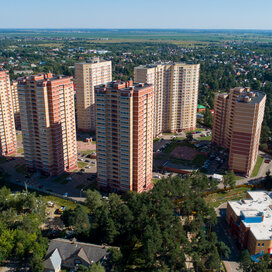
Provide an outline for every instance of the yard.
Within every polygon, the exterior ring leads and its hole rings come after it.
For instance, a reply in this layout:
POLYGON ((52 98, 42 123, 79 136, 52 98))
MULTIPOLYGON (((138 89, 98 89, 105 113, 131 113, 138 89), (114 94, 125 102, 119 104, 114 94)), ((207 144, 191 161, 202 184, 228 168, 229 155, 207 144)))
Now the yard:
POLYGON ((264 159, 259 155, 258 156, 257 161, 253 170, 250 177, 256 177, 258 175, 259 171, 264 159))
POLYGON ((93 153, 94 152, 96 152, 96 150, 83 150, 78 152, 85 155, 89 155, 93 153))
POLYGON ((78 162, 77 164, 79 168, 83 168, 87 166, 89 164, 85 162, 78 162))
POLYGON ((236 188, 232 190, 224 192, 221 192, 209 195, 204 198, 205 200, 211 207, 216 208, 222 204, 227 201, 235 200, 239 200, 245 198, 246 196, 246 194, 249 189, 250 188, 242 187, 240 188, 236 188))

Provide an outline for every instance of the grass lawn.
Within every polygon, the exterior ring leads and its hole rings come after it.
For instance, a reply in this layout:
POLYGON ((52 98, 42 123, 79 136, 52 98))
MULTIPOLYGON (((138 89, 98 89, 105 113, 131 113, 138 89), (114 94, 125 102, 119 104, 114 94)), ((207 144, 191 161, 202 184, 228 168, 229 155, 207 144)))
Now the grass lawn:
POLYGON ((258 175, 259 171, 264 159, 263 159, 259 154, 254 168, 252 172, 250 177, 254 177, 258 175))
POLYGON ((79 168, 83 168, 89 164, 85 162, 78 162, 77 164, 79 168))
POLYGON ((151 181, 154 185, 155 184, 161 179, 156 178, 152 178, 151 181))
POLYGON ((64 184, 68 184, 66 183, 70 182, 65 179, 68 177, 69 177, 69 173, 64 173, 60 175, 53 180, 53 182, 64 184))
POLYGON ((97 151, 95 150, 86 150, 82 151, 79 151, 79 153, 87 155, 91 155, 90 154, 97 151))
POLYGON ((153 143, 157 142, 160 138, 155 138, 154 140, 153 138, 153 143))
POLYGON ((18 134, 16 134, 17 140, 18 141, 22 141, 22 134, 20 133, 18 134))
POLYGON ((176 141, 172 141, 164 150, 163 153, 167 154, 171 153, 174 149, 180 145, 180 143, 176 141))
POLYGON ((74 208, 78 205, 72 201, 60 198, 55 196, 47 195, 46 196, 42 196, 42 198, 45 202, 52 201, 54 203, 59 206, 66 206, 66 209, 76 209, 74 208))
POLYGON ((15 165, 16 172, 26 175, 27 173, 27 169, 25 165, 17 165, 16 167, 15 165))
POLYGON ((198 137, 197 139, 201 141, 210 141, 212 138, 211 134, 210 136, 208 136, 198 137))
POLYGON ((232 190, 226 192, 222 192, 209 195, 203 199, 205 199, 205 200, 210 206, 215 208, 219 206, 223 203, 227 201, 236 200, 240 200, 244 198, 245 198, 246 194, 249 189, 250 188, 242 187, 240 188, 236 188, 232 190))
POLYGON ((17 153, 23 153, 24 152, 24 148, 21 147, 17 149, 17 153))

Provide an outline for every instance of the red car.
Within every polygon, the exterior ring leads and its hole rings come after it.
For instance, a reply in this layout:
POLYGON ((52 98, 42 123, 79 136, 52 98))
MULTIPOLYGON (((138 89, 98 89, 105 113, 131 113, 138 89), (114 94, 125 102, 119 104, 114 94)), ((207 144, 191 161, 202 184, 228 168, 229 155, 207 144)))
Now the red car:
POLYGON ((270 159, 267 159, 263 162, 268 163, 272 162, 271 161, 270 159))

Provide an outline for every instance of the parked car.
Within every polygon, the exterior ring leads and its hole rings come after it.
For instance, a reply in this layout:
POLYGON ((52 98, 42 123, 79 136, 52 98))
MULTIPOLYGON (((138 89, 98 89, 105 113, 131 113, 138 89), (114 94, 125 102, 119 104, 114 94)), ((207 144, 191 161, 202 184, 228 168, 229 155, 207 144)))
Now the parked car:
POLYGON ((272 162, 271 161, 270 159, 267 159, 263 162, 268 163, 272 162))

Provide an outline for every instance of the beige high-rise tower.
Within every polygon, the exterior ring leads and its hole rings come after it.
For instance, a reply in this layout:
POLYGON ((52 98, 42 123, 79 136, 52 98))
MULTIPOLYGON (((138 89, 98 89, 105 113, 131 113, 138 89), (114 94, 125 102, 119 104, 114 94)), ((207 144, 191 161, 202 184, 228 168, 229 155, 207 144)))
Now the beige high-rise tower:
POLYGON ((18 82, 16 81, 12 81, 11 84, 11 89, 13 105, 14 115, 15 123, 15 127, 19 129, 20 129, 21 125, 20 124, 20 111, 19 106, 18 89, 18 82))
POLYGON ((153 135, 152 131, 153 107, 153 87, 148 84, 133 84, 131 80, 127 82, 112 82, 106 85, 96 86, 95 90, 96 98, 96 126, 97 156, 98 184, 100 187, 114 191, 126 192, 132 190, 138 192, 142 192, 151 188, 153 153, 153 135))
POLYGON ((10 86, 10 80, 9 76, 8 71, 0 71, 0 155, 7 155, 11 154, 16 153, 17 144, 15 126, 13 106, 11 89, 10 86))
POLYGON ((247 88, 237 87, 238 88, 231 89, 229 94, 217 94, 215 98, 215 109, 213 127, 212 142, 229 150, 229 168, 239 173, 249 176, 253 169, 257 160, 261 129, 264 113, 266 99, 266 95, 264 93, 251 91, 247 88))
POLYGON ((151 84, 153 84, 154 88, 154 137, 163 132, 172 132, 194 130, 196 127, 197 104, 198 96, 199 72, 200 64, 170 63, 159 63, 157 64, 147 65, 135 67, 134 74, 135 82, 141 82, 151 84))
POLYGON ((74 102, 74 91, 71 77, 61 76, 54 76, 51 74, 39 75, 27 77, 18 79, 18 87, 20 110, 22 132, 25 158, 28 168, 41 171, 51 175, 58 175, 65 171, 71 171, 77 167, 77 151, 76 132, 74 102))
POLYGON ((110 61, 99 60, 99 58, 95 58, 90 61, 81 63, 75 64, 75 75, 77 112, 77 126, 79 130, 86 131, 95 131, 95 103, 94 86, 101 84, 105 84, 112 81, 112 66, 110 61))

